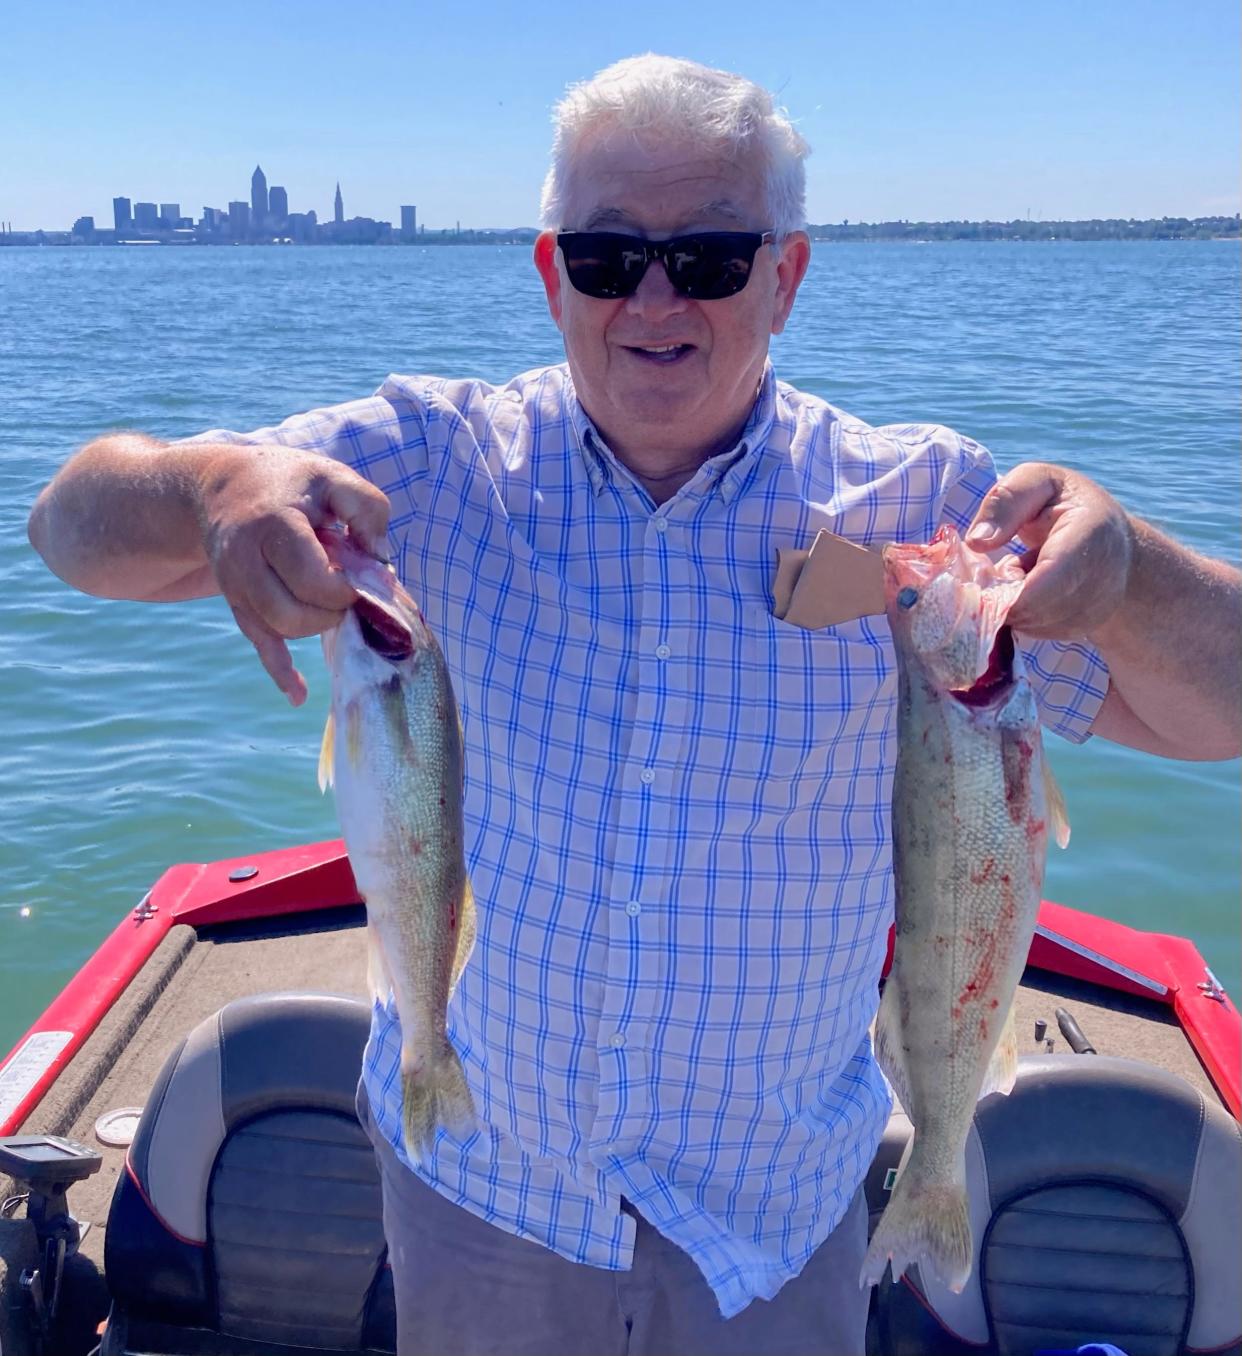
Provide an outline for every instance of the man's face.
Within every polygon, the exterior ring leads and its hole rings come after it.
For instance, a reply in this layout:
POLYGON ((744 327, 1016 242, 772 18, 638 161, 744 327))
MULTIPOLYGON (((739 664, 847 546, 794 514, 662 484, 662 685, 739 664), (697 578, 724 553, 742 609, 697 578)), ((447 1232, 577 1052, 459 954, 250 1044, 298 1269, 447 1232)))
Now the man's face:
MULTIPOLYGON (((569 283, 553 232, 544 232, 536 243, 535 260, 545 286, 551 313, 562 333, 576 391, 589 415, 618 455, 662 452, 670 458, 721 451, 720 441, 736 433, 752 406, 765 361, 770 336, 783 328, 810 255, 805 234, 792 234, 778 248, 760 246, 746 287, 729 298, 695 301, 675 292, 661 263, 651 263, 633 297, 601 300, 578 293, 569 283)), ((649 148, 628 142, 623 145, 596 144, 585 149, 575 171, 567 229, 610 231, 657 240, 698 231, 763 231, 769 229, 760 177, 753 168, 676 145, 649 148)))

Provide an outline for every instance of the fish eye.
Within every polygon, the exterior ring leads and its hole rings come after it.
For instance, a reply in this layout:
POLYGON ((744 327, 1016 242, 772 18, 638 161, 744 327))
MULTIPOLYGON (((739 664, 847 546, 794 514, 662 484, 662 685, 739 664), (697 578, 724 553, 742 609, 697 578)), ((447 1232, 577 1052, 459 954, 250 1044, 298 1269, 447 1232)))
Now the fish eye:
POLYGON ((918 599, 918 592, 913 586, 905 586, 898 593, 896 599, 898 606, 905 610, 907 610, 914 606, 918 599))

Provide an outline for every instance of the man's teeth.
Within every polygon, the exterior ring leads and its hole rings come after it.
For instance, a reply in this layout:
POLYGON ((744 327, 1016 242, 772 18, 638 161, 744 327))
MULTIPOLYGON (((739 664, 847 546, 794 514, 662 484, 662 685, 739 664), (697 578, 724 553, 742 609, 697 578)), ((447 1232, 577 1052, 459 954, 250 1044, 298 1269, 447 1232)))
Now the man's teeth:
POLYGON ((641 351, 652 353, 666 353, 674 351, 684 346, 677 344, 673 344, 659 347, 649 346, 640 346, 641 351))

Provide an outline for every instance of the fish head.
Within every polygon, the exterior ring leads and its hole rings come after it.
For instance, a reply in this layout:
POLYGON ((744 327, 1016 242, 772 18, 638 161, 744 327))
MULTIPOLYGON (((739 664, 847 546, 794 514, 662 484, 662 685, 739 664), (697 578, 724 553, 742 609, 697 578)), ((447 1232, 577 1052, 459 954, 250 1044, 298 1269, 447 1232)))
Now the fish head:
POLYGON ((1023 585, 1025 576, 1016 557, 1007 554, 998 562, 966 546, 954 528, 945 526, 927 544, 890 544, 884 548, 886 613, 900 657, 919 666, 934 687, 976 704, 998 695, 1011 682, 1015 646, 1005 620, 1023 585))
POLYGON ((339 624, 322 634, 323 653, 336 688, 352 690, 388 682, 407 665, 414 664, 431 643, 430 634, 418 606, 402 586, 393 569, 360 549, 345 532, 332 528, 317 533, 333 568, 341 571, 358 595, 339 624))

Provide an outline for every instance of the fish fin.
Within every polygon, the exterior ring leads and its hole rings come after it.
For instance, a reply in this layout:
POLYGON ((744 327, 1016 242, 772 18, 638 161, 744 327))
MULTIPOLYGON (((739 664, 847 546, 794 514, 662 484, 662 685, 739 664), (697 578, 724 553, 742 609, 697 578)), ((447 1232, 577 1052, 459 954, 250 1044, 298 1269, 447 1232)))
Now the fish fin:
POLYGON ((450 979, 450 996, 455 989, 473 949, 477 930, 477 916, 472 887, 467 875, 464 881, 460 903, 460 914, 456 949, 453 961, 450 979))
POLYGON ((1018 1050, 1014 1010, 1011 1006, 1003 1024, 1000 1036, 985 1072, 979 1098, 994 1092, 1008 1094, 1016 1083, 1018 1050))
POLYGON ((859 1278, 860 1286, 877 1285, 890 1261, 894 1283, 911 1264, 928 1265, 953 1292, 960 1293, 971 1273, 973 1257, 973 1244, 963 1172, 955 1181, 927 1183, 919 1181, 920 1174, 911 1171, 917 1160, 917 1136, 910 1160, 898 1179, 868 1247, 859 1278))
POLYGON ((1070 825, 1064 797, 1052 771, 1049 761, 1044 757, 1042 766, 1046 808, 1049 821, 1057 846, 1063 849, 1067 847, 1070 840, 1070 825))
POLYGON ((372 999, 383 1005, 387 1004, 389 994, 392 988, 391 975, 378 930, 372 923, 368 922, 367 929, 367 986, 372 999))
POLYGON ((404 1059, 402 1071, 404 1144, 411 1157, 423 1162, 429 1158, 438 1126, 442 1126, 460 1139, 466 1139, 477 1130, 474 1104, 459 1057, 451 1045, 446 1041, 440 1056, 431 1067, 421 1073, 406 1069, 404 1059))
POLYGON ((333 712, 329 710, 321 744, 318 767, 318 784, 322 794, 334 781, 334 747, 335 725, 333 712))
POLYGON ((873 1039, 875 1056, 903 1110, 909 1115, 911 1097, 902 1040, 896 979, 891 974, 884 990, 875 1024, 873 1039))

